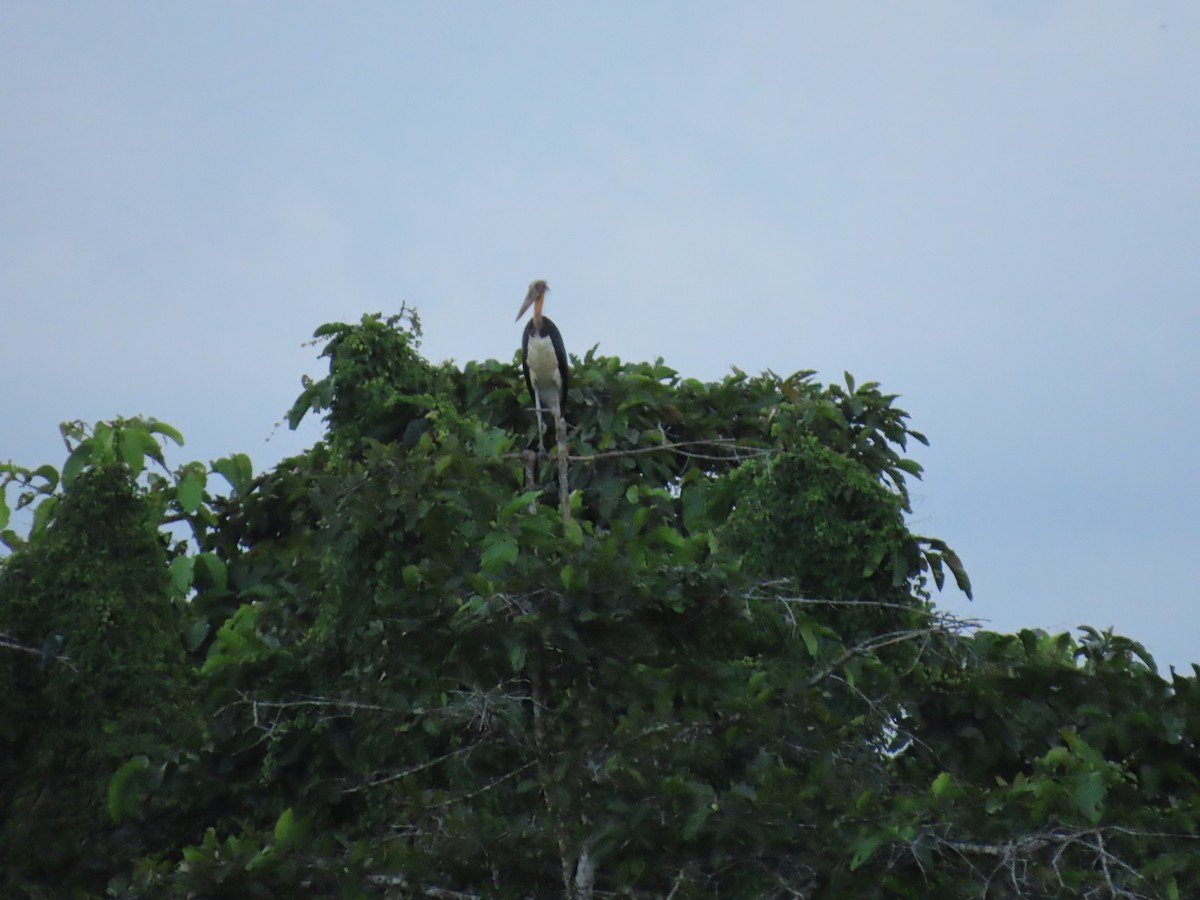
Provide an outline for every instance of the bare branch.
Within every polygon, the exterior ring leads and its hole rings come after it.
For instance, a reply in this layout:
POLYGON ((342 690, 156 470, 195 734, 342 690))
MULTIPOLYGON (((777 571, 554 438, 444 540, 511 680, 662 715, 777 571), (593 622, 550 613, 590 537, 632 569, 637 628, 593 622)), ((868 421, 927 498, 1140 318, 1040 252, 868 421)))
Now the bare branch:
POLYGON ((43 652, 39 649, 25 645, 5 634, 0 634, 0 648, 21 652, 40 657, 43 652))
MULTIPOLYGON (((969 857, 989 857, 997 861, 992 876, 1005 872, 1014 890, 1023 896, 1028 885, 1024 873, 1038 852, 1053 849, 1050 865, 1059 876, 1060 885, 1066 886, 1061 871, 1064 856, 1070 849, 1078 850, 1091 857, 1093 870, 1102 877, 1103 883, 1082 896, 1102 895, 1111 898, 1132 898, 1143 896, 1130 889, 1132 885, 1146 880, 1137 868, 1110 850, 1105 838, 1114 835, 1149 837, 1200 839, 1199 835, 1146 832, 1119 826, 1103 826, 1093 828, 1069 830, 1059 829, 1019 837, 1012 840, 998 843, 950 838, 939 834, 926 833, 933 845, 958 854, 972 870, 976 870, 969 857)), ((988 884, 992 880, 990 876, 983 880, 988 884)))
POLYGON ((346 794, 357 793, 397 781, 419 772, 424 771, 451 759, 468 753, 483 746, 483 742, 462 747, 456 750, 441 756, 388 775, 374 778, 365 783, 344 789, 342 793, 346 794))
POLYGON ((438 809, 475 798, 509 780, 515 777, 537 764, 536 759, 531 761, 505 774, 472 792, 456 797, 450 798, 428 809, 438 809))
POLYGON ((72 664, 70 656, 55 654, 51 661, 41 649, 25 645, 8 635, 0 633, 0 649, 10 650, 14 652, 20 652, 39 657, 55 664, 61 663, 76 673, 78 669, 72 664))
POLYGON ((671 451, 692 458, 721 462, 734 461, 782 452, 781 448, 756 446, 737 443, 731 440, 718 440, 673 442, 651 447, 606 451, 588 455, 570 457, 571 461, 582 462, 592 462, 603 459, 634 456, 667 451, 671 451), (728 448, 732 453, 722 455, 698 453, 691 448, 728 448))
MULTIPOLYGON (((712 439, 714 440, 670 442, 654 446, 605 451, 584 455, 568 455, 567 459, 572 462, 593 462, 606 459, 637 456, 668 451, 693 459, 717 462, 741 461, 782 452, 782 448, 740 444, 732 440, 712 439), (696 448, 709 448, 728 449, 729 453, 700 453, 696 448)), ((523 459, 528 451, 506 454, 505 459, 523 459)))
POLYGON ((904 630, 875 636, 848 649, 821 670, 808 679, 807 686, 812 688, 852 659, 885 647, 923 638, 956 633, 954 629, 936 621, 934 624, 926 628, 904 630))
POLYGON ((433 898, 437 900, 479 900, 481 895, 427 885, 416 885, 403 875, 397 874, 377 874, 365 876, 364 880, 369 884, 386 887, 406 889, 405 896, 410 896, 408 892, 413 891, 417 892, 412 896, 423 896, 433 898))

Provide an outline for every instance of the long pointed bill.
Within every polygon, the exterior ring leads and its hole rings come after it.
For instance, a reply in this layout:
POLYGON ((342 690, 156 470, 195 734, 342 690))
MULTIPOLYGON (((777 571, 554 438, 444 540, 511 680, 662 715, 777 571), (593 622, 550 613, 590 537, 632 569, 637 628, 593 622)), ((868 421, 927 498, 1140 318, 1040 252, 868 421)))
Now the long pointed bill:
POLYGON ((514 321, 519 320, 524 314, 534 303, 537 298, 537 292, 531 287, 514 321))
POLYGON ((518 321, 525 313, 534 302, 534 298, 532 292, 529 293, 525 299, 514 321, 518 321))

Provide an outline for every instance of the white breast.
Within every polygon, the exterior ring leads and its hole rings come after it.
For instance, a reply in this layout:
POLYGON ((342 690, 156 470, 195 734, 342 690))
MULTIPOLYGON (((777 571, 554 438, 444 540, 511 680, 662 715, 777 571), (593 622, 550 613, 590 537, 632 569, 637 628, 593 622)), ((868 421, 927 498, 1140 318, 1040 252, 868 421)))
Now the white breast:
POLYGON ((544 404, 551 405, 558 399, 561 389, 561 379, 557 359, 552 341, 546 337, 530 337, 527 348, 527 363, 531 381, 540 393, 544 404))

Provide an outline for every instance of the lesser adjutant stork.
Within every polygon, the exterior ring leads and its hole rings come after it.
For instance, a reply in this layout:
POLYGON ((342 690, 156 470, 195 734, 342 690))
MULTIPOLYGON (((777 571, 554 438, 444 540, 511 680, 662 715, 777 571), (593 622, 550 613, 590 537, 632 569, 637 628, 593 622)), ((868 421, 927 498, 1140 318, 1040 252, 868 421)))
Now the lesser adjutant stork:
POLYGON ((536 280, 530 284, 526 297, 517 315, 516 321, 532 306, 532 317, 524 331, 522 341, 522 367, 525 379, 537 413, 539 450, 544 451, 543 403, 555 414, 556 425, 561 416, 568 385, 568 366, 566 353, 560 332, 553 322, 541 312, 548 287, 544 280, 536 280))

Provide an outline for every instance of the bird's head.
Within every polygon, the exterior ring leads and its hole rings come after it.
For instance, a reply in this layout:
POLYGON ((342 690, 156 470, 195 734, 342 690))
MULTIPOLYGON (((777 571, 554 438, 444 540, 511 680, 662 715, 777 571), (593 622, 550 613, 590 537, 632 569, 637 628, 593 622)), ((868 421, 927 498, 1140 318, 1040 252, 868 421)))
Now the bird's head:
POLYGON ((534 311, 532 316, 536 327, 540 327, 542 315, 542 306, 548 286, 545 280, 538 279, 532 282, 522 305, 516 317, 517 321, 532 306, 534 311))

